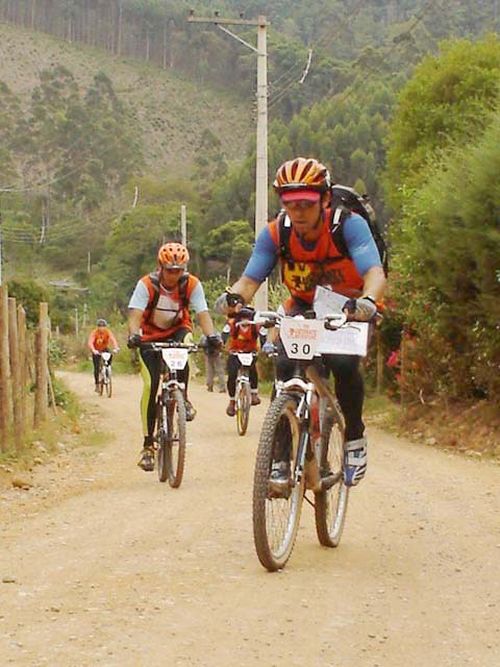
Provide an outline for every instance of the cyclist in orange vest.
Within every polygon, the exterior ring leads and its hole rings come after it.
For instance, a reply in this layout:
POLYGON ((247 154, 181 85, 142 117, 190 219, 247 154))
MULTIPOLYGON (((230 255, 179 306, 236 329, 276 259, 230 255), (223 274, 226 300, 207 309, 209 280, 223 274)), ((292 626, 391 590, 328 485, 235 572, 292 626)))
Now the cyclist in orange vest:
MULTIPOLYGON (((287 286, 291 296, 282 306, 289 316, 311 310, 316 286, 323 285, 345 296, 344 310, 350 319, 370 322, 377 313, 376 302, 382 299, 386 283, 385 274, 376 244, 367 222, 360 216, 349 211, 343 212, 341 217, 343 249, 334 239, 332 222, 330 176, 326 167, 315 159, 299 157, 287 161, 278 168, 273 185, 281 201, 283 212, 262 231, 257 240, 251 257, 242 275, 234 285, 216 300, 216 311, 227 313, 230 305, 249 303, 262 282, 267 278, 276 264, 280 263, 283 283, 287 286)), ((323 355, 325 367, 335 376, 336 393, 346 421, 345 468, 345 484, 353 487, 364 477, 367 465, 367 445, 362 418, 364 391, 358 355, 323 355)), ((287 360, 282 346, 278 344, 277 374, 280 379, 288 379, 294 367, 287 360)), ((288 461, 276 459, 270 478, 286 487, 288 461)))
MULTIPOLYGON (((192 342, 192 322, 190 314, 190 308, 194 310, 199 324, 207 339, 208 348, 219 348, 223 345, 220 335, 216 333, 208 308, 202 285, 198 278, 186 272, 189 259, 188 250, 182 244, 173 242, 162 245, 157 254, 158 266, 156 271, 142 277, 137 284, 128 305, 129 311, 128 323, 129 329, 128 348, 140 347, 141 342, 165 342, 171 340, 187 343, 192 342)), ((138 464, 143 470, 150 471, 154 469, 154 431, 156 415, 156 399, 160 377, 161 359, 156 354, 148 354, 139 349, 139 358, 144 385, 141 403, 141 412, 144 435, 143 446, 138 464)), ((186 418, 189 422, 194 419, 196 412, 187 396, 189 365, 177 374, 185 388, 186 418)))
MULTIPOLYGON (((222 337, 227 347, 229 353, 227 363, 227 386, 229 397, 229 402, 225 413, 232 418, 236 412, 235 400, 236 380, 240 364, 236 353, 240 352, 247 353, 257 352, 261 327, 251 322, 248 318, 253 316, 253 311, 247 312, 243 309, 239 312, 231 313, 222 332, 222 337)), ((258 395, 258 376, 256 366, 256 358, 249 368, 249 375, 251 391, 251 405, 259 405, 261 401, 258 395)))
MULTIPOLYGON (((99 391, 98 383, 101 352, 106 351, 112 352, 114 354, 119 351, 119 347, 115 337, 109 328, 105 319, 99 318, 96 323, 97 327, 90 334, 88 340, 88 346, 92 353, 92 358, 94 371, 95 391, 99 391)), ((112 362, 112 356, 109 361, 112 362)))

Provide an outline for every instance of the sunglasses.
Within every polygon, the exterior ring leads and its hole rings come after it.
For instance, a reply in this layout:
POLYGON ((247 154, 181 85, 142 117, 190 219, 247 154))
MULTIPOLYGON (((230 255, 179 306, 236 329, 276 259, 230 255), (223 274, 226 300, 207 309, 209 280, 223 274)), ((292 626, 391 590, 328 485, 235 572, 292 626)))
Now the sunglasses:
POLYGON ((296 200, 289 202, 282 202, 284 208, 288 210, 310 210, 319 202, 307 200, 296 200))
POLYGON ((161 267, 163 271, 165 271, 169 273, 175 273, 184 272, 184 268, 178 267, 172 267, 168 265, 162 265, 161 267))

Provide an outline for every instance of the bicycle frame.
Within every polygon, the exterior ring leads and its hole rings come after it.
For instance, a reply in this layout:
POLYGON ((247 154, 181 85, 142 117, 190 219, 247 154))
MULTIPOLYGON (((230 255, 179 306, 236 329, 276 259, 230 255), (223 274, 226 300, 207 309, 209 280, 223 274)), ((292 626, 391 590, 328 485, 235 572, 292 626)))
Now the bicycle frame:
MULTIPOLYGON (((299 423, 304 425, 299 441, 295 469, 292 475, 292 485, 299 484, 305 474, 306 488, 316 493, 324 488, 320 473, 320 463, 315 452, 312 447, 311 436, 311 415, 314 396, 318 398, 320 414, 320 430, 322 425, 321 412, 325 413, 330 410, 336 413, 340 412, 336 397, 315 367, 313 359, 306 360, 296 359, 292 376, 289 380, 275 382, 277 396, 283 391, 291 394, 300 395, 295 415, 299 423)), ((342 314, 335 313, 324 317, 327 328, 337 328, 346 323, 346 317, 342 314)), ((269 312, 262 312, 257 315, 268 320, 263 326, 278 326, 283 317, 277 313, 269 312)), ((334 483, 339 479, 334 479, 328 481, 334 483)), ((320 358, 321 354, 315 357, 320 358)))
POLYGON ((143 349, 161 354, 161 361, 160 380, 158 392, 159 397, 163 404, 167 405, 167 401, 175 389, 180 389, 184 394, 185 384, 179 381, 177 375, 178 370, 182 370, 187 362, 187 357, 189 352, 193 352, 198 350, 197 345, 178 343, 174 341, 163 343, 148 343, 143 345, 143 349), (171 350, 178 350, 178 356, 176 360, 172 354, 171 350))
POLYGON ((327 384, 314 360, 324 354, 336 354, 339 347, 347 348, 353 339, 351 332, 335 335, 335 331, 346 323, 346 316, 342 313, 327 314, 318 321, 301 316, 289 317, 271 312, 259 313, 267 328, 280 325, 280 340, 287 358, 294 363, 290 379, 275 382, 276 395, 269 408, 262 428, 256 457, 253 492, 253 516, 254 538, 257 555, 262 565, 271 572, 284 568, 292 552, 299 527, 302 506, 304 498, 313 506, 318 540, 324 546, 335 547, 339 544, 344 526, 349 488, 344 485, 344 420, 335 395, 327 384), (314 492, 314 502, 307 497, 307 490, 314 492), (324 329, 334 332, 331 337, 324 329))
POLYGON ((160 378, 156 400, 157 411, 156 416, 154 448, 156 452, 158 475, 160 483, 168 480, 171 487, 175 488, 179 487, 182 481, 185 461, 186 441, 186 426, 185 383, 178 380, 178 372, 186 367, 189 352, 194 351, 198 349, 196 345, 179 343, 175 341, 171 341, 163 343, 146 343, 141 346, 144 351, 161 355, 160 364, 160 378))
POLYGON ((307 362, 297 362, 292 379, 278 382, 277 394, 283 391, 293 394, 301 394, 295 413, 298 422, 304 425, 299 442, 295 469, 292 476, 293 484, 300 484, 303 475, 306 475, 306 489, 318 492, 322 490, 322 481, 320 475, 320 463, 312 447, 311 428, 311 418, 313 401, 315 394, 319 403, 320 421, 322 425, 321 412, 325 412, 329 409, 338 413, 339 409, 336 398, 326 383, 321 377, 314 365, 307 362))

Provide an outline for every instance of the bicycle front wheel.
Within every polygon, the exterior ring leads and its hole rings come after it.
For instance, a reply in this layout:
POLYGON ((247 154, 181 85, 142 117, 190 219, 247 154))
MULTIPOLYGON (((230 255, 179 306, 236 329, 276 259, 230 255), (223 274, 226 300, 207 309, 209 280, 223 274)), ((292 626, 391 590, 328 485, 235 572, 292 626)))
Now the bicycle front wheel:
POLYGON ((179 389, 175 389, 170 396, 168 403, 168 422, 167 445, 165 449, 166 463, 169 484, 173 488, 179 487, 182 481, 184 471, 186 451, 186 409, 183 394, 179 389))
POLYGON ((283 392, 271 404, 265 417, 258 448, 255 469, 253 495, 253 524, 255 548, 261 564, 270 571, 275 571, 284 567, 292 552, 299 524, 304 493, 305 479, 303 474, 297 480, 296 471, 296 463, 301 433, 301 425, 296 416, 298 398, 283 392), (289 465, 289 483, 278 491, 270 476, 273 462, 286 461, 289 465))
POLYGON ((236 391, 236 416, 237 430, 239 435, 242 436, 246 433, 248 427, 251 401, 251 391, 248 382, 239 382, 236 391))
POLYGON ((165 482, 168 477, 168 466, 166 453, 168 445, 168 427, 167 406, 164 397, 158 399, 157 410, 157 420, 156 437, 155 437, 157 445, 157 465, 158 477, 160 482, 165 482))
POLYGON ((319 465, 326 474, 322 475, 323 490, 315 494, 315 518, 318 540, 323 546, 334 547, 338 546, 343 532, 348 502, 349 489, 344 483, 343 475, 344 461, 344 420, 339 408, 334 410, 330 406, 322 421, 322 433, 319 454, 319 465))
POLYGON ((112 377, 111 370, 109 367, 106 371, 106 389, 107 397, 111 399, 112 393, 112 377))

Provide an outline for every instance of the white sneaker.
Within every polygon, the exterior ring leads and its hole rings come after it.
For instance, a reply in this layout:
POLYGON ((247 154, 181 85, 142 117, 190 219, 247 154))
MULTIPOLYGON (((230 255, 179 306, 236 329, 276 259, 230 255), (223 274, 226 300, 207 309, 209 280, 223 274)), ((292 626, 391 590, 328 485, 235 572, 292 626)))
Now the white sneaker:
POLYGON ((347 486, 356 486, 363 478, 366 472, 367 466, 367 439, 365 437, 355 440, 347 441, 344 446, 344 481, 347 486))

